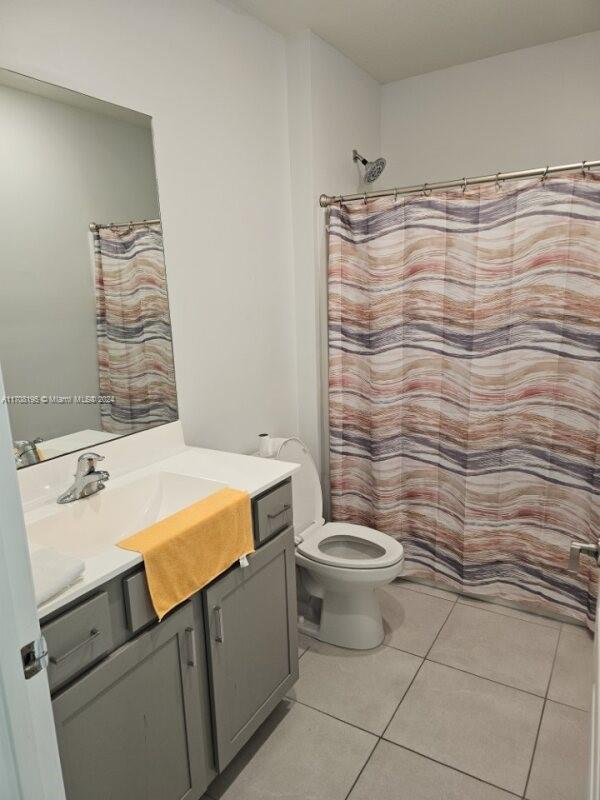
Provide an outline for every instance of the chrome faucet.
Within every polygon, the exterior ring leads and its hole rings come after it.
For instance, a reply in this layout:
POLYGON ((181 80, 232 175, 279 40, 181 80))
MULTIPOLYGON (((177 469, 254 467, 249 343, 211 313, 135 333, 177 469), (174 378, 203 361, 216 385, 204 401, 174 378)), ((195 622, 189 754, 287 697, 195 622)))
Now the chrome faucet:
POLYGON ((96 469, 97 462, 103 460, 105 457, 92 452, 88 452, 79 456, 72 486, 59 496, 57 500, 59 504, 69 503, 92 495, 100 491, 105 488, 105 483, 110 477, 107 471, 96 469))
POLYGON ((37 445, 43 441, 40 437, 33 440, 18 440, 13 442, 15 460, 17 468, 24 466, 36 464, 40 462, 40 456, 37 445))

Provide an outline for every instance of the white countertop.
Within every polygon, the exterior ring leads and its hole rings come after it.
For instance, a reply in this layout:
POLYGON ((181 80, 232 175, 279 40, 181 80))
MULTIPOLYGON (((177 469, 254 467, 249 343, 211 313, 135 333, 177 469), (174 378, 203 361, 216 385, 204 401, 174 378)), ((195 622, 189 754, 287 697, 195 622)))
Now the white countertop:
MULTIPOLYGON (((111 490, 155 472, 168 472, 215 481, 247 492, 253 497, 291 476, 299 466, 281 461, 199 448, 183 446, 178 452, 139 468, 124 472, 108 482, 103 495, 105 500, 109 499, 111 490)), ((143 560, 140 554, 113 546, 109 546, 100 553, 85 559, 85 570, 82 578, 70 587, 45 603, 38 608, 38 615, 41 620, 97 587, 132 568, 143 560)), ((25 513, 26 526, 56 512, 55 500, 51 502, 37 503, 25 513)), ((109 455, 101 465, 110 471, 109 455)), ((131 446, 135 444, 133 437, 129 437, 131 446)), ((85 499, 75 503, 89 502, 85 499)), ((85 529, 80 534, 85 537, 85 529)))

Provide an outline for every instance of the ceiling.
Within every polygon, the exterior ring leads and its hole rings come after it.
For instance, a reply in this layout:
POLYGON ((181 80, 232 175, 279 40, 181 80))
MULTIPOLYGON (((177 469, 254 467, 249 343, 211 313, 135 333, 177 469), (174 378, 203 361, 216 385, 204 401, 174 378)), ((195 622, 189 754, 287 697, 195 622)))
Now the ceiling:
POLYGON ((382 83, 400 79, 600 29, 600 0, 223 0, 229 7, 251 14, 281 33, 289 35, 309 28, 382 83))

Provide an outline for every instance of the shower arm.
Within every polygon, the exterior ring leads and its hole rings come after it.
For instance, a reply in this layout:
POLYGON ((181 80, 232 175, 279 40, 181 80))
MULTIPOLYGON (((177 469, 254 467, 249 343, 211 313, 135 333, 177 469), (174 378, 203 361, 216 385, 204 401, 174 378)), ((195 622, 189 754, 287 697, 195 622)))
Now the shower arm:
POLYGON ((353 152, 353 161, 359 161, 365 166, 369 163, 367 159, 360 155, 356 149, 354 149, 353 152))

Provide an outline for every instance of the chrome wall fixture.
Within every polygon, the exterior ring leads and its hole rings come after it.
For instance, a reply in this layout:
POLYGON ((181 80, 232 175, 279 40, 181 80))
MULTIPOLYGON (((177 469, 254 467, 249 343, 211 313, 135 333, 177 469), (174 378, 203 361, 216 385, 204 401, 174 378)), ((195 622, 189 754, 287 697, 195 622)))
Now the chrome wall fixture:
POLYGON ((152 219, 154 220, 131 221, 127 223, 118 223, 120 224, 110 223, 106 224, 91 222, 89 226, 90 231, 96 231, 100 229, 109 228, 113 230, 123 228, 131 229, 135 227, 142 227, 155 224, 158 224, 162 221, 159 219, 152 219))
POLYGON ((364 178, 365 183, 372 183, 380 176, 384 169, 387 161, 382 157, 378 158, 374 161, 370 161, 362 156, 354 149, 353 152, 353 161, 359 162, 365 167, 364 178))
POLYGON ((493 174, 475 177, 465 177, 453 180, 421 184, 347 195, 330 196, 323 193, 319 199, 320 206, 324 208, 335 204, 360 200, 366 201, 371 198, 416 194, 421 193, 428 196, 432 191, 461 186, 464 192, 469 186, 494 182, 499 186, 503 181, 533 177, 545 179, 548 175, 581 169, 584 174, 594 168, 600 167, 600 160, 594 161, 583 161, 565 165, 549 166, 526 170, 510 172, 500 172, 493 174))

